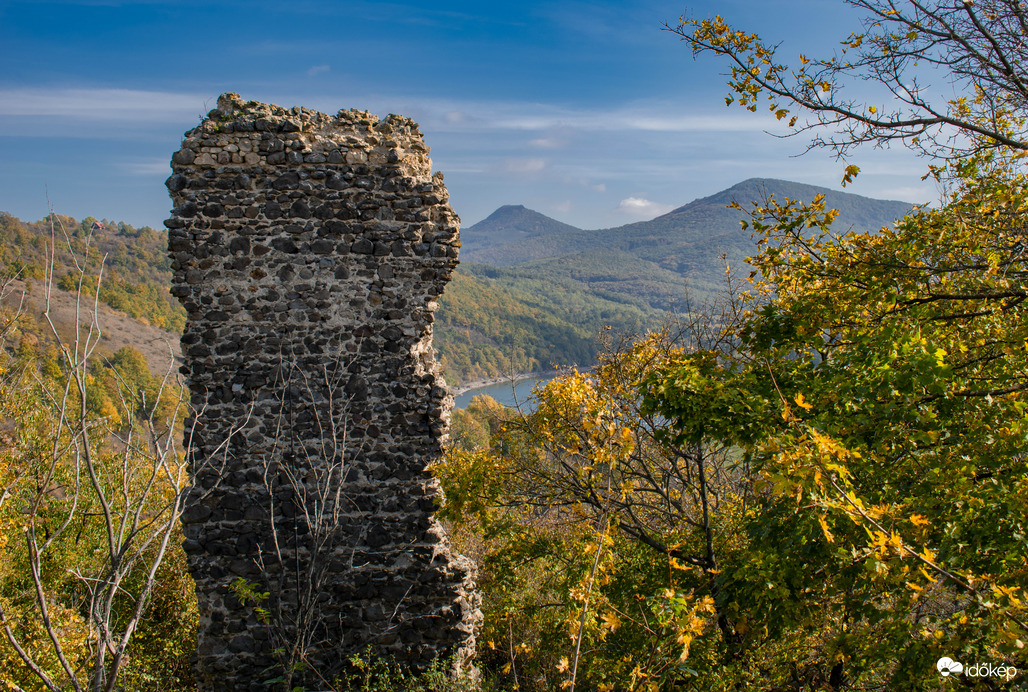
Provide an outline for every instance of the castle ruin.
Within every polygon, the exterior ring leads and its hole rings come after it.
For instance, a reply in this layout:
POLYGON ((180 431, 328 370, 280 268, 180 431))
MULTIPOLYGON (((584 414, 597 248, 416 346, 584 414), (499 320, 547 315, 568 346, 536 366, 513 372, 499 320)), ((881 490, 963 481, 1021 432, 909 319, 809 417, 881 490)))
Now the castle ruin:
POLYGON ((168 186, 175 206, 167 223, 174 274, 173 291, 189 313, 182 341, 194 417, 185 425, 192 480, 183 521, 189 565, 197 585, 201 617, 197 663, 201 690, 262 690, 271 670, 299 663, 293 684, 314 684, 339 672, 348 657, 369 650, 419 668, 443 656, 463 667, 471 656, 479 614, 473 564, 450 550, 447 537, 434 515, 442 492, 425 468, 440 456, 452 401, 439 375, 431 347, 433 310, 458 261, 459 227, 440 174, 432 175, 428 150, 414 121, 393 114, 383 119, 355 109, 332 116, 303 108, 286 109, 225 95, 174 155, 168 186))

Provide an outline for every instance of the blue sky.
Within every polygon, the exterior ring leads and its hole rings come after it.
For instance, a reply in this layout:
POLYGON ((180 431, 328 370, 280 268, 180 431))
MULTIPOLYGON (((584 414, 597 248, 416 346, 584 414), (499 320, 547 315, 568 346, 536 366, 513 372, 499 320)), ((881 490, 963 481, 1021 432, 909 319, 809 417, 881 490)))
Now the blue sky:
MULTIPOLYGON (((660 27, 687 12, 703 17, 717 13, 782 45, 783 55, 830 54, 858 20, 840 0, 699 0, 689 3, 648 0, 585 2, 380 2, 369 0, 0 0, 0 209, 30 221, 46 215, 48 201, 57 212, 81 218, 87 215, 158 227, 171 206, 163 183, 182 137, 225 91, 285 106, 302 105, 330 112, 349 107, 408 115, 419 122, 465 226, 482 219, 501 204, 521 204, 582 228, 603 228, 652 217, 750 177, 776 177, 837 188, 844 166, 825 151, 802 154, 806 140, 773 138, 774 119, 724 107, 726 65, 709 58, 694 60, 685 45, 660 27)), ((852 157, 864 172, 847 190, 875 197, 928 203, 938 195, 919 179, 926 165, 904 151, 868 151, 852 157)))

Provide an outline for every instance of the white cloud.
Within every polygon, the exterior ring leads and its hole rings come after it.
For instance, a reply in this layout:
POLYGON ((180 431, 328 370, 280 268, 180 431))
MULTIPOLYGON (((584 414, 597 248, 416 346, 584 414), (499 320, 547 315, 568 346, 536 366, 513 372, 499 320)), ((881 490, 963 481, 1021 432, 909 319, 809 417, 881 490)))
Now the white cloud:
POLYGON ((552 209, 556 212, 563 213, 569 213, 575 206, 572 200, 567 200, 553 205, 552 209))
POLYGON ((683 113, 680 106, 655 104, 650 106, 629 106, 607 110, 575 110, 543 105, 533 105, 530 112, 517 114, 518 104, 514 104, 492 121, 497 129, 530 130, 543 130, 557 127, 572 130, 609 132, 615 131, 672 132, 748 132, 768 130, 783 130, 772 121, 750 114, 712 115, 683 113))
POLYGON ((553 149, 563 146, 563 141, 550 137, 545 137, 543 138, 539 138, 533 139, 528 142, 528 146, 535 148, 553 149))
MULTIPOLYGON (((570 108, 548 103, 521 101, 489 101, 392 96, 383 94, 354 95, 353 100, 378 113, 397 112, 415 117, 425 130, 472 132, 518 131, 538 133, 528 141, 529 147, 550 148, 567 146, 569 137, 576 133, 647 132, 760 132, 766 130, 780 134, 786 131, 782 124, 766 113, 742 113, 720 108, 695 109, 670 101, 636 101, 604 108, 570 108)), ((282 96, 281 103, 304 103, 332 113, 339 108, 338 96, 298 95, 282 96)))
POLYGON ((675 208, 673 205, 668 205, 655 202, 644 198, 636 197, 629 197, 622 200, 614 212, 636 218, 652 218, 669 212, 675 208))
POLYGON ((321 73, 325 73, 329 72, 331 68, 328 64, 322 64, 313 66, 307 70, 307 77, 314 77, 321 73))

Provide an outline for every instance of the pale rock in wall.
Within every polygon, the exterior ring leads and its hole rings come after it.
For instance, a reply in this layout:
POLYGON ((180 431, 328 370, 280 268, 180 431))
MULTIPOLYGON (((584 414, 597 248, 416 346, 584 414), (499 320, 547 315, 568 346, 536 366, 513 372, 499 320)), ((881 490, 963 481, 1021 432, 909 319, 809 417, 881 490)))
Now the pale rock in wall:
POLYGON ((264 690, 263 680, 299 645, 308 664, 294 684, 317 684, 312 669, 329 680, 350 655, 368 650, 418 668, 442 657, 467 666, 480 617, 472 563, 452 551, 435 514, 442 492, 425 468, 440 456, 452 401, 439 375, 431 347, 433 310, 458 261, 459 227, 440 174, 434 175, 418 126, 407 118, 344 110, 332 116, 302 108, 283 109, 225 94, 201 125, 187 133, 167 182, 175 207, 167 224, 175 277, 172 291, 189 312, 182 341, 195 416, 186 425, 192 477, 183 523, 190 569, 196 580, 201 614, 197 663, 201 690, 264 690), (231 585, 239 579, 266 597, 261 618, 253 602, 241 602, 231 585))

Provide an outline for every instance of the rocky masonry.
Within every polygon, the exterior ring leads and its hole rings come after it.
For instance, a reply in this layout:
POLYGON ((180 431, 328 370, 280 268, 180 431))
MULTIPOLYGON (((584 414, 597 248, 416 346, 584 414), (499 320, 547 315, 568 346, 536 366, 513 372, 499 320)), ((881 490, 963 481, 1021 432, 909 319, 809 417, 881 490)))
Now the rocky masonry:
POLYGON ((187 133, 167 182, 175 207, 167 224, 175 277, 173 291, 189 312, 183 343, 186 373, 196 415, 186 426, 193 481, 183 522, 190 568, 196 580, 201 610, 198 667, 202 690, 264 690, 263 681, 302 661, 293 684, 315 685, 319 675, 330 680, 351 654, 370 649, 419 667, 439 657, 453 657, 458 667, 468 662, 480 616, 471 562, 452 552, 434 513, 441 494, 425 467, 439 456, 452 402, 438 374, 431 347, 433 310, 457 263, 460 231, 440 174, 432 175, 428 151, 414 121, 394 115, 381 119, 362 111, 340 111, 335 117, 301 108, 284 109, 225 94, 201 125, 187 133))

